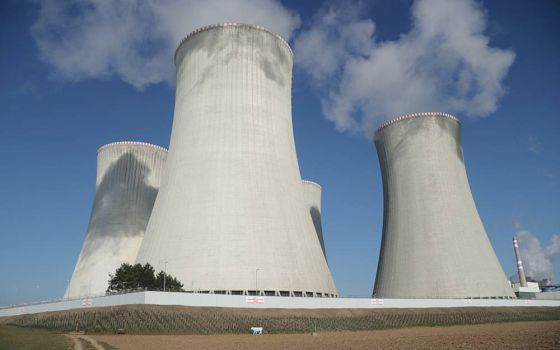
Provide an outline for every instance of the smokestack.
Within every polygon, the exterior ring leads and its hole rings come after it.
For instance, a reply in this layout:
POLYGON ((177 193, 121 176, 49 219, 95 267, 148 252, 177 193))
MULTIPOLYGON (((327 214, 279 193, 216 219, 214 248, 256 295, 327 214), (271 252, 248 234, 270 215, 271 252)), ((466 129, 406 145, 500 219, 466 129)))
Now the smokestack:
POLYGON ((520 285, 522 287, 528 287, 527 283, 526 278, 524 271, 520 254, 519 250, 518 241, 516 237, 513 237, 513 243, 515 256, 517 264, 517 267, 520 285))
POLYGON ((515 298, 487 236, 477 211, 468 182, 461 143, 461 127, 457 118, 445 113, 416 113, 399 117, 381 126, 374 137, 381 168, 384 194, 384 218, 381 249, 374 292, 374 296, 389 298, 515 298))
POLYGON ((240 24, 223 24, 202 28, 188 35, 178 47, 175 57, 177 76, 175 106, 171 139, 165 175, 137 259, 141 263, 168 260, 167 271, 182 281, 185 290, 207 293, 250 294, 281 295, 336 296, 337 292, 314 227, 304 195, 293 136, 291 108, 292 52, 285 39, 263 28, 240 24))

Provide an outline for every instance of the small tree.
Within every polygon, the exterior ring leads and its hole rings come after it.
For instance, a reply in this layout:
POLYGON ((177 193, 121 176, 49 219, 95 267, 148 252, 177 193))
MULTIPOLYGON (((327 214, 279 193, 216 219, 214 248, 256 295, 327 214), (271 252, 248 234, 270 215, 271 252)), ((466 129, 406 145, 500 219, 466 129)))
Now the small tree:
POLYGON ((182 291, 183 284, 174 277, 165 273, 161 270, 156 277, 154 268, 148 263, 144 265, 138 264, 133 265, 125 263, 115 270, 115 274, 109 274, 109 285, 106 292, 115 292, 137 288, 145 288, 149 290, 158 290, 163 288, 163 279, 165 275, 166 290, 175 291, 182 291))
POLYGON ((156 284, 159 290, 159 288, 163 288, 164 282, 164 276, 165 278, 165 290, 168 291, 177 292, 182 291, 183 284, 177 279, 174 277, 162 271, 161 271, 157 274, 156 279, 156 284))

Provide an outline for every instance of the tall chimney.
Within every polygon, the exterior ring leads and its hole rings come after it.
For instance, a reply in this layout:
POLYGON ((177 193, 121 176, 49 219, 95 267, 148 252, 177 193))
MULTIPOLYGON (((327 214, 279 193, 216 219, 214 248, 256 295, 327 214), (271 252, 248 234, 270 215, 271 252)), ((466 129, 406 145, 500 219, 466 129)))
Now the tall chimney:
POLYGON ((513 237, 513 243, 516 261, 517 263, 517 267, 520 285, 522 287, 527 287, 527 283, 524 271, 520 254, 519 250, 518 241, 516 237, 513 237))

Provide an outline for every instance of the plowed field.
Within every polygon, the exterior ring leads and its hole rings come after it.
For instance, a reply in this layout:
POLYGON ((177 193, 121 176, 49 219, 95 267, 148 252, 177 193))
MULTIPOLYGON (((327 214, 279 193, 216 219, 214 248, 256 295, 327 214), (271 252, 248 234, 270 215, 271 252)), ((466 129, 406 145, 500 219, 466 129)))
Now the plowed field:
POLYGON ((530 349, 560 349, 560 321, 548 321, 546 322, 524 322, 444 327, 426 327, 354 332, 331 332, 319 333, 314 336, 310 334, 265 334, 260 336, 246 335, 129 335, 91 336, 93 338, 122 350, 165 349, 169 350, 180 349, 299 349, 303 350, 326 349, 530 349))

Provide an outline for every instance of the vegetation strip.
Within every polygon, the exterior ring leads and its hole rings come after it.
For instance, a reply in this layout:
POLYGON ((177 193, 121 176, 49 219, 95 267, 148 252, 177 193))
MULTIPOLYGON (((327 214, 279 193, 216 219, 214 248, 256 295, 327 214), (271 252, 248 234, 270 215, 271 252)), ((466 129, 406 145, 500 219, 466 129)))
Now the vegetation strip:
POLYGON ((81 309, 16 316, 3 320, 11 325, 22 327, 42 328, 62 332, 74 331, 78 324, 80 329, 88 333, 105 334, 115 334, 119 329, 128 334, 236 334, 247 333, 252 326, 264 327, 266 333, 298 333, 309 332, 315 329, 322 331, 337 331, 348 330, 352 331, 412 327, 463 325, 507 322, 560 320, 560 308, 552 307, 531 307, 515 308, 509 307, 479 308, 391 309, 378 309, 374 310, 352 309, 336 310, 328 309, 305 310, 237 309, 146 305, 127 305, 112 307, 81 309))

